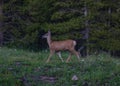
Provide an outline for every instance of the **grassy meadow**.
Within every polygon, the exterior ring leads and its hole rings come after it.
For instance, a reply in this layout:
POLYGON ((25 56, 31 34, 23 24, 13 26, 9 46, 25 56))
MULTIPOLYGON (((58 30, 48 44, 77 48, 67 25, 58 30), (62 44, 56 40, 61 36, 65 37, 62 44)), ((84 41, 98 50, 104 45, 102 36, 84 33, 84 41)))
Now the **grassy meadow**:
MULTIPOLYGON (((63 64, 61 61, 57 56, 58 55, 54 55, 51 59, 49 63, 45 63, 49 54, 49 51, 44 51, 36 52, 28 51, 17 49, 12 49, 4 47, 2 48, 0 48, 0 86, 120 86, 120 59, 118 58, 114 58, 105 53, 104 53, 97 55, 90 55, 90 56, 86 58, 82 58, 81 56, 81 61, 79 62, 77 61, 77 57, 73 56, 72 57, 70 62, 68 63, 64 62, 63 64), (78 80, 72 80, 73 75, 77 76, 78 80)), ((62 56, 63 57, 65 61, 66 60, 68 56, 68 53, 63 51, 62 56)))

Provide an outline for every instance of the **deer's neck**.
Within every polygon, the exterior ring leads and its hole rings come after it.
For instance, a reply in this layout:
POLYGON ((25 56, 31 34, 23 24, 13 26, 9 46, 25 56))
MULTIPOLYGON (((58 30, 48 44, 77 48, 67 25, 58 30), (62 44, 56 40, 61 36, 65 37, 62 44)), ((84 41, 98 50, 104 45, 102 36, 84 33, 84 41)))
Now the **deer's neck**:
POLYGON ((51 38, 51 34, 48 38, 47 36, 47 42, 50 48, 51 41, 52 43, 51 38))

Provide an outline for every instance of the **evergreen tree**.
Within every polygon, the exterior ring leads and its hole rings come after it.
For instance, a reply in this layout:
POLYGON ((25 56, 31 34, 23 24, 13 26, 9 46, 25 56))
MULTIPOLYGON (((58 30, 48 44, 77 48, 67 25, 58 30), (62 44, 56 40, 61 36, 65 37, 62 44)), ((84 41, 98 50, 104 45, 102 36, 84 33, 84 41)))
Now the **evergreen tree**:
POLYGON ((11 45, 18 46, 26 48, 30 47, 31 48, 35 48, 39 47, 41 48, 46 46, 43 39, 41 39, 42 34, 43 34, 49 30, 51 30, 52 34, 52 39, 54 40, 73 39, 78 40, 78 42, 79 48, 81 44, 86 47, 86 51, 88 55, 91 52, 102 50, 103 50, 115 53, 120 51, 120 39, 118 38, 120 35, 120 1, 116 0, 87 0, 4 0, 3 4, 4 4, 1 10, 2 15, 0 15, 3 20, 3 23, 0 19, 0 24, 4 23, 3 24, 3 31, 0 31, 0 40, 3 40, 3 33, 4 31, 5 43, 13 44, 11 45))
POLYGON ((2 10, 3 4, 3 0, 1 0, 0 3, 0 46, 4 45, 3 44, 3 28, 2 30, 3 20, 2 18, 3 14, 3 8, 2 10))
POLYGON ((3 25, 5 37, 5 41, 7 42, 11 41, 9 42, 13 43, 13 45, 17 45, 20 46, 21 42, 21 40, 24 36, 25 35, 24 30, 26 26, 27 22, 27 17, 26 19, 27 15, 27 11, 26 7, 27 3, 27 0, 4 0, 3 5, 4 3, 3 10, 4 10, 3 13, 4 17, 2 18, 4 18, 3 23, 4 21, 4 27, 3 25))
POLYGON ((53 39, 57 40, 70 39, 68 38, 76 39, 81 38, 80 30, 81 32, 84 26, 82 20, 83 22, 83 17, 81 17, 82 15, 81 6, 82 8, 80 1, 78 0, 65 0, 63 1, 59 0, 53 4, 54 10, 50 18, 50 22, 45 23, 43 27, 47 30, 49 30, 50 29, 54 35, 53 38, 53 39))

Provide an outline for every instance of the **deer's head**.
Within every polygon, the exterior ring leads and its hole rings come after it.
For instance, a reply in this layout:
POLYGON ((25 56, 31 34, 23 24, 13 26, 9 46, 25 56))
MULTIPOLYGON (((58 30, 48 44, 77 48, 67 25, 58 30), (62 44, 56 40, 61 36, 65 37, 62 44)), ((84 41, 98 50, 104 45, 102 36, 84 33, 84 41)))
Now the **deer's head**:
POLYGON ((42 38, 46 38, 50 36, 51 34, 51 32, 49 30, 47 33, 42 36, 42 38))

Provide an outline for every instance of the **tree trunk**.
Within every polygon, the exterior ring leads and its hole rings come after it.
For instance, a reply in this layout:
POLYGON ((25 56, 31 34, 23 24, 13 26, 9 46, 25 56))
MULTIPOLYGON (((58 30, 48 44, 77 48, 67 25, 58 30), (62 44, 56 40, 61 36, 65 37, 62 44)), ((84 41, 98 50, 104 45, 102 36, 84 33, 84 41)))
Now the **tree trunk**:
POLYGON ((85 8, 84 15, 86 19, 85 22, 85 33, 86 45, 86 53, 87 55, 86 56, 90 55, 89 54, 89 49, 88 44, 89 46, 89 39, 88 41, 89 36, 89 32, 88 21, 87 17, 88 15, 88 10, 87 5, 85 0, 85 8))
MULTIPOLYGON (((111 13, 111 7, 108 8, 108 13, 109 19, 107 23, 109 24, 107 24, 109 28, 110 31, 111 27, 111 24, 110 26, 111 20, 111 15, 110 17, 111 13)), ((110 55, 112 54, 112 51, 110 49, 108 50, 110 55)), ((109 42, 108 43, 109 45, 109 42)))
POLYGON ((2 27, 3 23, 2 16, 3 13, 2 12, 3 0, 1 0, 0 3, 0 46, 4 45, 3 44, 3 34, 2 27))
POLYGON ((111 15, 110 17, 111 13, 111 7, 109 7, 108 12, 109 18, 108 23, 108 27, 110 27, 110 26, 111 20, 110 22, 111 15))

